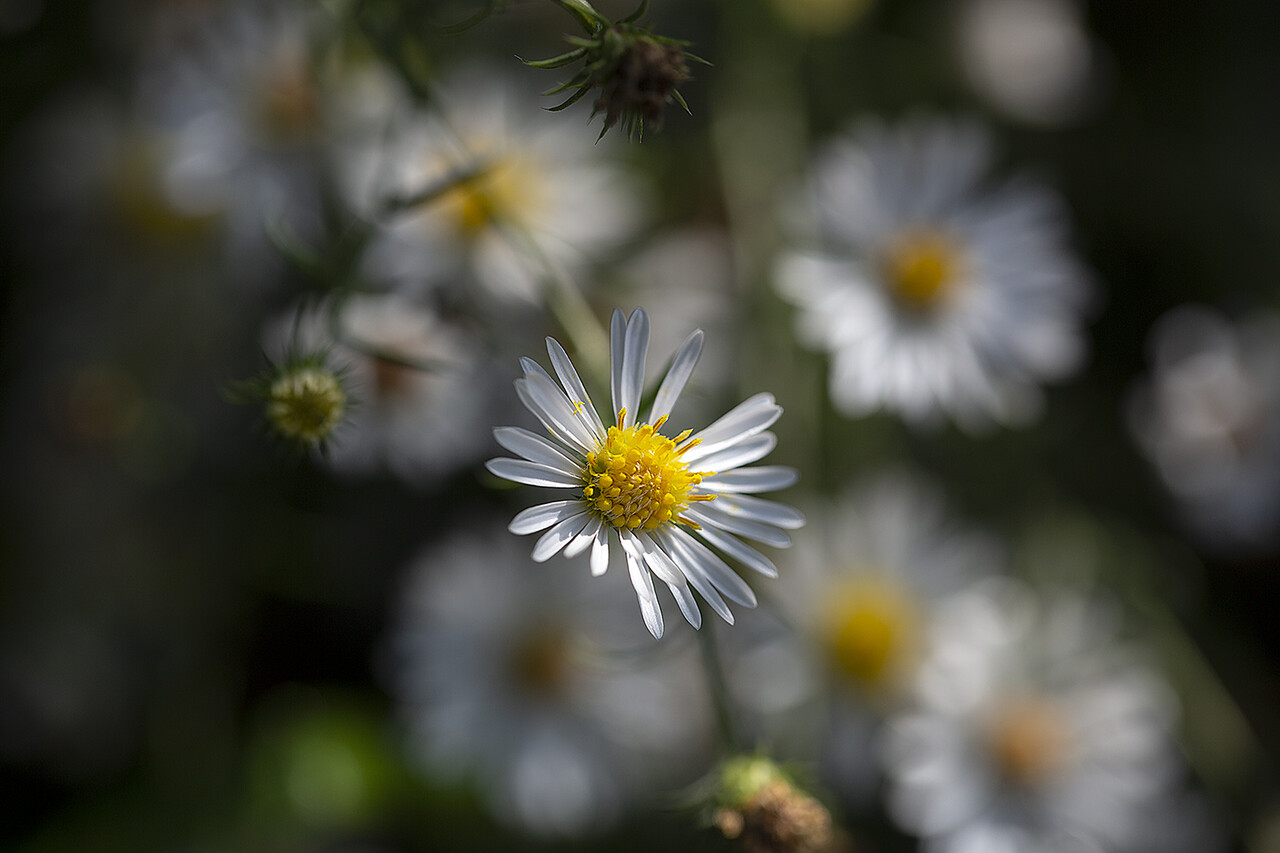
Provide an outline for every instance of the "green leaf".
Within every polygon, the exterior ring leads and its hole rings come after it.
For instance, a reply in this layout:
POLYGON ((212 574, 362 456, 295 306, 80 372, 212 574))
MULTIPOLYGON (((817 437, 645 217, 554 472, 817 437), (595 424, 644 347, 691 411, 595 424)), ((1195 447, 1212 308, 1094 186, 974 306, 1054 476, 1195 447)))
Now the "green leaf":
POLYGON ((524 64, 533 68, 546 69, 554 69, 562 67, 583 58, 586 54, 586 49, 580 47, 576 49, 552 58, 541 60, 527 60, 517 57, 524 64))

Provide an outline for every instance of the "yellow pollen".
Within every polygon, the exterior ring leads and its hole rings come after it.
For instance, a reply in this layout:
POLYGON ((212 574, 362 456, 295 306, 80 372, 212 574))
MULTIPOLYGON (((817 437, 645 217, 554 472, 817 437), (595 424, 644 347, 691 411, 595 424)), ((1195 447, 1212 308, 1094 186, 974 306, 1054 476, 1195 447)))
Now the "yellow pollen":
POLYGON ((964 275, 966 260, 963 250, 951 237, 938 231, 922 229, 909 229, 898 235, 891 243, 883 259, 883 271, 890 294, 904 307, 919 310, 931 308, 947 297, 964 275))
MULTIPOLYGON (((665 415, 653 424, 624 427, 625 409, 619 412, 616 426, 610 426, 605 440, 595 452, 588 452, 583 496, 590 508, 609 524, 618 528, 651 530, 667 523, 678 523, 697 528, 696 524, 680 517, 690 502, 712 500, 715 495, 692 495, 690 490, 713 472, 692 472, 680 458, 695 443, 691 442, 681 445, 657 431, 666 420, 665 415)), ((687 438, 687 430, 679 439, 687 438)))
POLYGON ((918 651, 919 619, 915 606, 905 591, 885 578, 865 577, 848 581, 825 598, 822 624, 824 641, 833 666, 838 672, 866 689, 881 690, 893 687, 905 675, 910 663, 918 651))
POLYGON ((1067 729, 1061 712, 1045 698, 1025 696, 1012 699, 994 714, 988 730, 988 742, 993 762, 1007 780, 1020 785, 1034 785, 1046 779, 1063 763, 1067 750, 1067 729))

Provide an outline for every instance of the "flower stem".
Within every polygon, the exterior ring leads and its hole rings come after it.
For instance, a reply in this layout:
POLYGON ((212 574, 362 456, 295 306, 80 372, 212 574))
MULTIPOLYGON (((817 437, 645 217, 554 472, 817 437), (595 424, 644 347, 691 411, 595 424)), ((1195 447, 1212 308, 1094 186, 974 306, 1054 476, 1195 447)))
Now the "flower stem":
POLYGON ((721 749, 725 755, 734 755, 741 751, 740 740, 734 723, 727 683, 720 661, 714 624, 706 624, 697 632, 703 665, 715 713, 721 749))

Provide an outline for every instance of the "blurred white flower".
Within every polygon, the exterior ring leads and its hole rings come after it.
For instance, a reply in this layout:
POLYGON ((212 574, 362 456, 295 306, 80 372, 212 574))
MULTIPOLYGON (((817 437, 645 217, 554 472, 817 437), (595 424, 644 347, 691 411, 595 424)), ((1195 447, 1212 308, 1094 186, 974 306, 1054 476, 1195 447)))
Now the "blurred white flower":
POLYGON ((927 853, 1039 853, 1043 851, 1123 851, 1171 849, 1154 843, 1169 820, 1175 779, 1183 771, 1168 736, 1177 711, 1172 693, 1135 647, 1120 639, 1117 613, 1083 596, 1064 593, 1039 597, 1013 581, 992 579, 947 601, 937 612, 930 652, 917 676, 916 705, 886 722, 883 752, 891 816, 904 828, 923 837, 927 853))
POLYGON ((1234 324, 1203 306, 1183 306, 1160 319, 1149 334, 1151 373, 1130 395, 1128 411, 1131 430, 1205 543, 1225 548, 1263 546, 1276 541, 1280 527, 1280 317, 1262 314, 1234 324))
POLYGON ((742 702, 766 718, 782 696, 796 696, 798 690, 789 683, 802 676, 808 698, 827 693, 825 719, 809 728, 822 736, 815 746, 827 785, 853 799, 863 799, 872 792, 877 774, 872 742, 882 714, 900 705, 910 688, 927 647, 934 609, 950 597, 1004 568, 1004 556, 994 539, 953 522, 939 493, 919 479, 897 472, 882 474, 854 486, 838 499, 807 511, 806 533, 785 563, 787 583, 778 593, 784 613, 799 632, 775 632, 752 645, 733 668, 733 685, 742 702))
POLYGON ((781 257, 775 274, 780 292, 799 306, 798 327, 804 341, 831 354, 830 391, 834 405, 847 416, 860 416, 884 407, 917 424, 947 415, 971 430, 995 420, 1012 425, 1034 419, 1042 405, 1039 381, 1063 378, 1077 368, 1084 354, 1079 317, 1088 293, 1086 272, 1067 249, 1065 214, 1060 200, 1046 189, 1021 180, 983 186, 991 157, 989 136, 976 124, 921 118, 892 127, 866 121, 829 145, 813 164, 807 197, 813 245, 781 257))
POLYGON ((688 784, 705 761, 710 719, 693 654, 639 657, 632 653, 645 636, 634 621, 618 618, 615 595, 608 594, 584 572, 543 574, 514 540, 464 528, 422 553, 410 574, 387 650, 388 677, 408 729, 411 752, 441 778, 475 779, 498 818, 540 835, 576 835, 605 827, 639 799, 675 784, 688 784))
POLYGON ((816 517, 788 564, 796 574, 784 593, 798 623, 809 627, 835 681, 875 701, 892 703, 911 683, 925 647, 933 608, 943 599, 1004 568, 1003 553, 993 538, 964 528, 950 518, 941 495, 923 482, 904 473, 883 474, 848 491, 843 497, 808 515, 816 517))
POLYGON ((441 82, 436 112, 403 116, 380 135, 367 135, 342 156, 342 179, 351 203, 363 215, 382 220, 393 206, 461 175, 468 175, 437 196, 394 213, 366 255, 366 274, 373 279, 412 288, 466 272, 497 297, 537 301, 542 290, 539 282, 551 270, 559 275, 570 274, 591 258, 618 245, 632 234, 641 216, 636 183, 607 155, 613 148, 607 140, 596 144, 589 130, 539 108, 536 93, 526 93, 509 80, 488 72, 470 71, 441 82))
POLYGON ((1081 114, 1088 106, 1098 82, 1098 52, 1083 24, 1083 12, 1076 0, 962 0, 957 33, 962 67, 974 88, 991 103, 1012 116, 1033 123, 1052 126, 1067 123, 1081 114))
POLYGON ((533 560, 542 562, 562 551, 570 557, 591 547, 591 573, 601 575, 608 569, 611 533, 623 550, 645 623, 655 638, 663 634, 663 619, 651 573, 666 583, 688 622, 698 628, 702 617, 692 589, 730 624, 734 619, 722 596, 749 608, 756 606, 755 594, 713 548, 767 576, 777 577, 773 563, 738 537, 782 548, 792 544, 786 530, 803 526, 803 517, 790 507, 750 496, 755 493, 787 488, 797 480, 796 470, 781 466, 741 467, 765 457, 777 443, 769 428, 783 413, 767 392, 753 396, 695 435, 688 429, 671 439, 660 432, 690 376, 702 349, 703 331, 693 332, 676 353, 645 418, 639 419, 649 338, 649 319, 641 308, 627 320, 619 309, 613 313, 611 329, 611 415, 606 428, 562 346, 548 337, 548 352, 560 385, 532 359, 521 359, 525 377, 514 382, 520 399, 556 440, 556 444, 518 427, 501 427, 493 431, 500 445, 523 458, 491 459, 486 466, 497 476, 529 485, 572 489, 574 497, 533 506, 514 517, 509 530, 522 535, 546 530, 533 549, 533 560))
POLYGON ((358 401, 339 440, 330 448, 328 459, 337 470, 365 473, 384 467, 407 480, 419 482, 440 478, 476 463, 489 447, 484 427, 492 423, 499 380, 498 368, 477 339, 460 328, 444 322, 429 310, 396 295, 354 295, 343 302, 337 318, 339 343, 334 354, 347 367, 349 382, 358 401))
POLYGON ((308 2, 272 1, 224 3, 210 10, 205 24, 171 41, 157 44, 142 59, 138 84, 138 118, 166 139, 163 184, 172 205, 191 214, 217 212, 224 215, 230 257, 240 278, 260 276, 263 263, 276 255, 265 237, 266 223, 284 218, 297 233, 319 232, 321 179, 325 149, 353 131, 352 125, 369 121, 368 105, 391 103, 391 78, 368 65, 353 64, 326 50, 337 35, 332 17, 308 2))

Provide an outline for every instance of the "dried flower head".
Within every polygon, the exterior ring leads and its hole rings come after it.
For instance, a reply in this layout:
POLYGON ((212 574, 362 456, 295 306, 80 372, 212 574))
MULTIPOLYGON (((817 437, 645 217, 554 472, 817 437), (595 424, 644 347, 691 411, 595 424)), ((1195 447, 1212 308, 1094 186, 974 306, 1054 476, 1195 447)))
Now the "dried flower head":
POLYGON ((739 840, 747 853, 829 853, 841 847, 828 810, 813 797, 795 785, 775 763, 763 756, 731 758, 721 770, 719 801, 723 804, 716 810, 713 820, 716 826, 726 838, 739 840))
POLYGON ((564 67, 582 60, 584 64, 576 75, 545 93, 572 92, 566 100, 550 109, 554 111, 565 109, 592 91, 599 90, 591 115, 605 114, 601 137, 614 125, 621 124, 628 136, 642 138, 646 124, 655 131, 661 128, 665 106, 673 100, 688 112, 688 106, 677 87, 691 78, 687 61, 706 62, 684 50, 689 43, 654 34, 637 23, 647 10, 648 0, 644 0, 633 14, 615 23, 599 13, 584 0, 554 0, 583 24, 587 37, 566 36, 575 49, 551 59, 527 62, 530 66, 547 69, 564 67))

